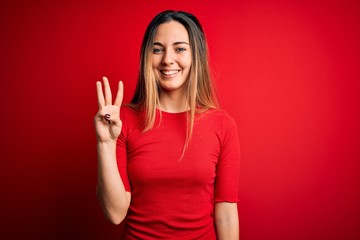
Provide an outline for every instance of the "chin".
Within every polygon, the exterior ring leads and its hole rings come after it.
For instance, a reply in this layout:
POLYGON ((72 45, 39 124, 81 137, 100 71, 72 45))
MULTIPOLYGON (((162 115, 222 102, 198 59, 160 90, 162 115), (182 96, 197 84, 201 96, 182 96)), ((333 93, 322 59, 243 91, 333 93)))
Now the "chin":
POLYGON ((174 86, 164 85, 160 85, 160 86, 162 90, 162 91, 171 92, 176 91, 183 88, 181 87, 183 86, 174 86))
POLYGON ((180 79, 161 79, 161 77, 159 81, 158 79, 158 82, 162 90, 168 91, 172 91, 180 89, 184 86, 185 81, 183 81, 180 79))

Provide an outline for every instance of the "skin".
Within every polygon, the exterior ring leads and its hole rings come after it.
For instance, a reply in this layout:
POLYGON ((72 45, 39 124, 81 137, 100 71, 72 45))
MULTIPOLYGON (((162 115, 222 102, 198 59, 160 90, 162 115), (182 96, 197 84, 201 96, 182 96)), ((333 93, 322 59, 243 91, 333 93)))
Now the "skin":
POLYGON ((97 196, 100 204, 107 218, 114 224, 120 224, 125 217, 131 201, 131 194, 125 190, 124 186, 118 171, 116 159, 116 141, 121 132, 122 123, 119 117, 120 115, 120 108, 123 97, 123 86, 122 82, 119 82, 118 92, 114 103, 112 103, 112 96, 108 80, 105 76, 103 80, 105 96, 104 97, 101 81, 96 83, 99 110, 94 119, 97 141, 98 163, 98 173, 97 196))
POLYGON ((154 45, 152 59, 152 65, 156 78, 162 89, 160 96, 160 109, 169 112, 182 112, 188 110, 188 107, 185 100, 184 87, 189 75, 192 63, 191 54, 191 50, 189 44, 189 39, 187 31, 183 25, 174 21, 173 21, 159 25, 154 40, 154 45), (167 71, 175 71, 176 73, 168 75, 163 73, 167 71))
POLYGON ((240 235, 239 228, 238 211, 237 207, 237 203, 219 202, 221 203, 215 203, 215 210, 214 208, 215 216, 215 226, 217 234, 217 239, 220 240, 238 240, 240 235))
MULTIPOLYGON (((97 139, 98 157, 98 176, 97 195, 100 203, 107 218, 114 224, 119 224, 126 216, 131 200, 131 193, 126 191, 120 177, 116 162, 116 141, 121 132, 122 123, 120 119, 120 108, 123 96, 123 83, 119 82, 118 91, 114 103, 112 103, 112 97, 108 79, 103 77, 104 93, 101 82, 96 82, 99 110, 94 120, 97 139)), ((184 26, 177 22, 172 21, 167 23, 161 24, 158 28, 154 41, 152 60, 152 65, 155 76, 162 89, 160 97, 160 109, 169 112, 180 112, 187 111, 188 107, 185 100, 184 86, 189 77, 192 62, 188 34, 184 26)), ((220 203, 215 203, 215 226, 217 234, 217 239, 222 240, 222 239, 231 240, 239 239, 239 228, 237 204, 233 203, 222 202, 220 203)))

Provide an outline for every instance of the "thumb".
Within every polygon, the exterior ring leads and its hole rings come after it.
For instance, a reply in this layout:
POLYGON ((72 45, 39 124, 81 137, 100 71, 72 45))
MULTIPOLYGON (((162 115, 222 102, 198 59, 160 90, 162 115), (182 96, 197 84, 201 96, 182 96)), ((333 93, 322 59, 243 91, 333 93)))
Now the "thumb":
POLYGON ((109 124, 111 124, 117 126, 121 126, 121 124, 122 124, 120 119, 119 116, 118 116, 114 114, 106 113, 102 113, 104 114, 101 114, 104 121, 105 121, 109 124))

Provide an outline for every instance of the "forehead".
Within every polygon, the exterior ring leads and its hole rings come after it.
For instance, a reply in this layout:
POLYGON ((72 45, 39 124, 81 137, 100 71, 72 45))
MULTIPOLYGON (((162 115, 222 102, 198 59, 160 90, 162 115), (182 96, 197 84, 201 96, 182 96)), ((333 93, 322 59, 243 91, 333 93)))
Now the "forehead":
POLYGON ((178 22, 174 21, 170 21, 159 25, 156 32, 154 40, 154 42, 170 43, 182 41, 189 42, 189 37, 186 29, 183 25, 178 22))

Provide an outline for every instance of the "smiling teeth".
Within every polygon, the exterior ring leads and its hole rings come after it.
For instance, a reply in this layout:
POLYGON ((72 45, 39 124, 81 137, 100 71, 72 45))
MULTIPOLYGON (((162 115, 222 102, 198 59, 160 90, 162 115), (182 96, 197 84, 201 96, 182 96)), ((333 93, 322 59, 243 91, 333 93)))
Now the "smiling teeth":
POLYGON ((177 73, 179 71, 177 70, 173 70, 171 71, 160 71, 165 75, 173 75, 177 73))

